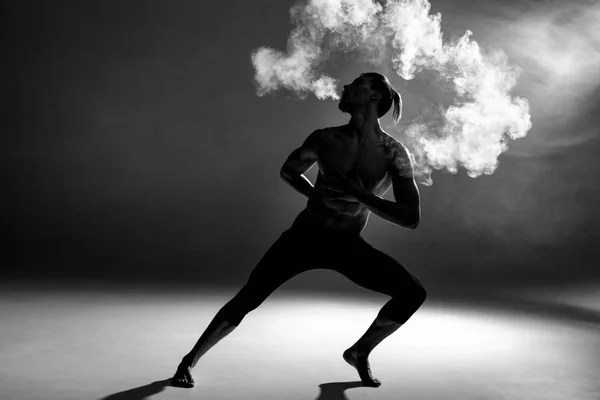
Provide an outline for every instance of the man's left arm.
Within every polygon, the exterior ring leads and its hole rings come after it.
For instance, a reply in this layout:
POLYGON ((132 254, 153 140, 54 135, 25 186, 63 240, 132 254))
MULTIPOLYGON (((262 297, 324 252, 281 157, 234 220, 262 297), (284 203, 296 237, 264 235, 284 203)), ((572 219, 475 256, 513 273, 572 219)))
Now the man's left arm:
POLYGON ((368 208, 371 212, 392 223, 410 229, 416 229, 419 225, 421 213, 420 206, 420 195, 416 184, 414 180, 414 175, 410 157, 408 150, 397 141, 390 160, 388 172, 391 176, 395 201, 390 201, 382 198, 368 191, 363 194, 358 200, 368 208))

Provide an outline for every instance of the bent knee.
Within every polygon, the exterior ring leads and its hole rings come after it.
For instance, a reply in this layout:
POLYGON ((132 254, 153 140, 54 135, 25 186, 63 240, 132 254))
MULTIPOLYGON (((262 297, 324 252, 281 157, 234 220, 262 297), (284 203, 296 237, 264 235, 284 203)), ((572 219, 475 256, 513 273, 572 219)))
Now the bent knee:
POLYGON ((423 304, 425 301, 427 297, 427 293, 426 289, 422 286, 421 285, 417 291, 416 290, 416 295, 415 297, 419 304, 423 304))
POLYGON ((414 287, 415 298, 419 300, 421 304, 422 303, 426 300, 428 294, 426 289, 424 287, 420 281, 420 280, 415 277, 413 277, 415 282, 415 289, 414 287))
POLYGON ((422 286, 418 285, 412 285, 409 287, 403 287, 395 292, 392 296, 400 301, 405 304, 408 303, 413 305, 417 307, 424 303, 427 297, 427 292, 422 286))
POLYGON ((420 305, 424 303, 427 297, 427 292, 425 288, 421 284, 418 280, 412 286, 403 292, 403 297, 408 298, 411 303, 415 303, 416 305, 420 305))

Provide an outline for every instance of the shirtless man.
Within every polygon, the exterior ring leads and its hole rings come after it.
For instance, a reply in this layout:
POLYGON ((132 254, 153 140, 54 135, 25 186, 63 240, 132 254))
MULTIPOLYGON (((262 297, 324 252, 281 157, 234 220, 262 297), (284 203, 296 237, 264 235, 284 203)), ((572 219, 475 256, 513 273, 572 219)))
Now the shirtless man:
POLYGON ((394 224, 410 229, 416 229, 420 220, 420 200, 407 149, 381 129, 379 119, 394 105, 393 117, 397 122, 401 115, 401 99, 384 75, 366 72, 345 87, 338 109, 351 115, 349 124, 317 130, 308 136, 302 145, 291 153, 281 169, 281 177, 300 193, 308 199, 306 207, 296 218, 290 228, 282 233, 251 272, 247 282, 232 299, 220 309, 190 352, 183 358, 171 380, 173 386, 194 387, 191 370, 208 350, 237 327, 246 314, 255 309, 278 287, 297 274, 312 269, 331 269, 339 272, 360 286, 391 296, 363 336, 343 353, 344 360, 356 369, 364 386, 378 387, 381 383, 371 375, 368 356, 379 343, 406 322, 425 300, 426 292, 418 280, 394 258, 372 247, 361 235, 371 212, 394 224), (319 172, 315 186, 302 174, 318 162, 319 172), (381 197, 392 185, 395 202, 381 197))

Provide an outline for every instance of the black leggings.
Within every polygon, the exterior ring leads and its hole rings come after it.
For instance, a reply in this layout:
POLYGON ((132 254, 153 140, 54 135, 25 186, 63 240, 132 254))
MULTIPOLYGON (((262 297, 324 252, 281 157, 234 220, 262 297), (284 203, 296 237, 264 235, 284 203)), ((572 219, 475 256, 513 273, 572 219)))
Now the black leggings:
POLYGON ((315 224, 305 208, 298 216, 290 228, 283 232, 263 256, 250 274, 248 281, 231 300, 222 307, 215 318, 226 321, 234 325, 238 326, 246 314, 255 309, 272 293, 281 285, 299 273, 315 269, 330 269, 338 272, 360 286, 392 297, 379 312, 379 316, 402 324, 407 321, 426 299, 426 292, 420 282, 403 266, 398 261, 367 243, 359 233, 339 233, 315 224))

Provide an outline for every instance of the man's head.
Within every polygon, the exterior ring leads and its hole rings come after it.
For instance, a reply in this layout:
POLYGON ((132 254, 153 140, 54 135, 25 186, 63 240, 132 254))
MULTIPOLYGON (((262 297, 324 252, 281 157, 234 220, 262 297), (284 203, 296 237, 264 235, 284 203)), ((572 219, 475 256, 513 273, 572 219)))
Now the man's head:
POLYGON ((402 112, 402 101, 400 96, 392 87, 390 82, 384 75, 374 72, 363 73, 350 84, 344 86, 344 91, 338 107, 341 111, 350 113, 355 109, 364 107, 374 102, 377 110, 378 118, 382 117, 389 111, 393 102, 394 107, 393 114, 393 118, 395 123, 399 122, 402 112))

